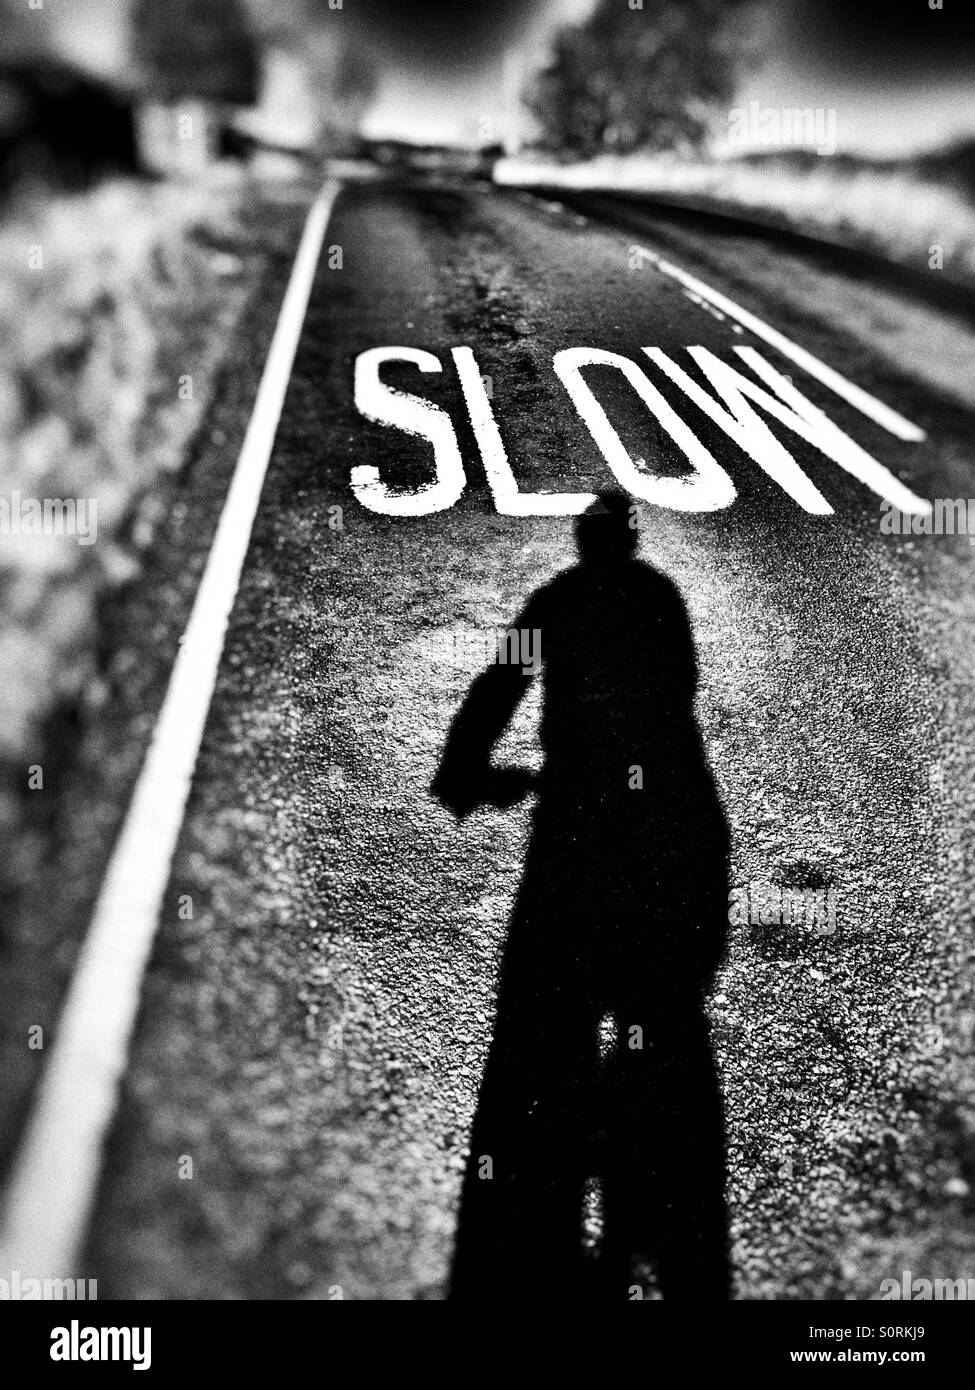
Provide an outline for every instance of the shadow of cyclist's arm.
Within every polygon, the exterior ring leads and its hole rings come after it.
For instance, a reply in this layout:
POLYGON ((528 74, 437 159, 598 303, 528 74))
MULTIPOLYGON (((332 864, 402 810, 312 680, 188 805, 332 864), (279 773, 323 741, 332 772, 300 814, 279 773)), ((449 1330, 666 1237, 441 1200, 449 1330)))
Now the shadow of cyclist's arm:
MULTIPOLYGON (((531 775, 519 769, 497 770, 491 768, 491 752, 506 728, 536 673, 536 667, 498 660, 476 677, 451 725, 431 789, 432 794, 457 815, 465 817, 479 802, 490 801, 508 804, 520 799, 530 789, 531 775)), ((538 621, 531 604, 513 626, 519 631, 538 631, 538 621)))

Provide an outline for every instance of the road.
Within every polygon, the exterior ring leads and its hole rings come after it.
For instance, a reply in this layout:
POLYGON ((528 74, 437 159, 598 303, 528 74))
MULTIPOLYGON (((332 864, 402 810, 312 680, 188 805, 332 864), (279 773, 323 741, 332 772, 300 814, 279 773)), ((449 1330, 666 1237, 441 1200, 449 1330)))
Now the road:
MULTIPOLYGON (((971 924, 972 737, 975 732, 975 555, 967 536, 883 535, 881 497, 964 498, 972 492, 973 348, 964 323, 759 240, 646 218, 638 231, 527 194, 431 181, 348 182, 333 211, 233 616, 152 961, 86 1254, 104 1297, 430 1299, 445 1297, 469 1128, 493 1023, 495 977, 529 833, 531 805, 482 809, 459 824, 427 791, 451 720, 484 658, 471 634, 506 629, 538 587, 574 562, 573 515, 535 515, 512 495, 592 493, 613 483, 613 440, 589 406, 598 440, 583 419, 587 382, 638 476, 673 480, 637 501, 641 556, 677 584, 691 617, 700 670, 696 717, 733 834, 731 882, 746 903, 767 889, 826 893, 829 928, 738 920, 708 1007, 725 1106, 735 1295, 738 1299, 869 1298, 900 1272, 964 1275, 974 1255, 971 924), (716 358, 766 390, 747 348, 823 413, 877 470, 867 483, 767 412, 734 439, 666 369, 673 363, 718 401, 704 370, 716 358), (420 349, 437 363, 386 362, 380 379, 431 402, 452 421, 466 484, 454 504, 430 512, 431 443, 375 418, 388 400, 357 358, 377 347, 420 349), (705 295, 686 276, 724 297, 896 413, 895 432, 705 295), (666 404, 648 404, 617 364, 572 371, 570 348, 615 354, 639 366, 666 404), (687 432, 708 454, 696 492, 688 488, 687 432), (415 496, 408 515, 378 512, 383 497, 415 496), (488 399, 511 474, 506 480, 483 405, 488 399), (482 426, 476 439, 460 370, 482 426)), ((500 747, 500 759, 538 767, 539 690, 533 686, 500 747)), ((411 419, 442 431, 445 417, 413 406, 411 419)))

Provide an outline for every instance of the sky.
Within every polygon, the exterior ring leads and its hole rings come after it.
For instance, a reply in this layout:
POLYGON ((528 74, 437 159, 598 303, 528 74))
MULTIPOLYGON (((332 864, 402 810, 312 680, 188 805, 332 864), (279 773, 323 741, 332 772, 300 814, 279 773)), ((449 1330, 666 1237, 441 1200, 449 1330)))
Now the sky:
POLYGON ((970 0, 943 0, 953 11, 932 11, 926 0, 885 0, 870 6, 843 0, 781 0, 769 9, 765 51, 755 68, 744 77, 737 98, 738 106, 757 101, 760 106, 835 109, 838 149, 880 156, 894 156, 937 147, 958 138, 975 136, 975 7, 970 0))
MULTIPOLYGON (((761 23, 754 26, 757 52, 735 98, 738 105, 756 101, 763 107, 835 108, 837 149, 879 156, 907 154, 975 135, 975 7, 970 0, 943 0, 947 10, 931 10, 929 0, 882 0, 858 5, 857 0, 772 0, 761 23)), ((500 7, 448 5, 433 5, 430 30, 416 48, 401 28, 383 47, 385 66, 377 96, 365 119, 365 133, 428 142, 484 142, 529 129, 516 97, 526 75, 539 62, 556 27, 585 18, 595 0, 510 0, 500 7), (473 11, 495 21, 469 33, 457 18, 473 11)), ((400 0, 400 13, 411 10, 400 0)))
MULTIPOLYGON (((755 59, 743 78, 735 105, 835 109, 837 148, 875 155, 901 155, 975 135, 975 3, 971 0, 944 0, 940 12, 925 0, 756 0, 766 18, 753 24, 755 59)), ((531 71, 542 62, 552 35, 560 25, 584 19, 596 0, 343 0, 339 11, 326 0, 266 0, 281 7, 318 6, 325 22, 348 28, 378 55, 383 67, 377 94, 365 118, 365 132, 433 143, 489 143, 529 132, 528 118, 517 97, 531 71)), ((123 16, 132 0, 45 0, 43 10, 29 10, 25 0, 0 0, 5 20, 15 15, 28 34, 45 28, 58 35, 58 48, 93 69, 131 69, 123 16)), ((655 0, 645 0, 648 16, 655 0)))
MULTIPOLYGON (((563 24, 577 22, 589 14, 595 0, 542 0, 536 5, 512 6, 506 23, 496 24, 489 38, 462 48, 454 59, 452 51, 418 55, 409 48, 385 53, 385 66, 377 97, 365 120, 364 134, 408 138, 427 143, 491 143, 524 128, 518 93, 551 35, 563 24)), ((470 13, 458 3, 455 15, 470 13)))

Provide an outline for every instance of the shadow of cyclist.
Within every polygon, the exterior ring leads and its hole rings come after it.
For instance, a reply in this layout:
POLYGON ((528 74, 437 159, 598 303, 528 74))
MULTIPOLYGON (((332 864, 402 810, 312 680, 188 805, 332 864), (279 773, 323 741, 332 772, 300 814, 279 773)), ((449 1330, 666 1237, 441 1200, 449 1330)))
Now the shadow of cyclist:
POLYGON ((727 925, 728 830, 694 719, 696 663, 689 621, 679 592, 667 578, 635 558, 636 534, 627 498, 605 493, 576 526, 580 562, 534 593, 513 626, 534 633, 544 669, 543 773, 491 768, 491 752, 529 683, 522 666, 500 661, 476 678, 451 728, 431 791, 460 817, 484 801, 511 805, 530 789, 538 791, 531 840, 501 968, 495 1028, 474 1121, 452 1272, 451 1298, 635 1298, 637 1261, 651 1260, 664 1298, 728 1298, 722 1107, 702 1000, 723 954, 727 925), (598 1240, 585 1239, 587 1201, 597 1209, 598 1240))

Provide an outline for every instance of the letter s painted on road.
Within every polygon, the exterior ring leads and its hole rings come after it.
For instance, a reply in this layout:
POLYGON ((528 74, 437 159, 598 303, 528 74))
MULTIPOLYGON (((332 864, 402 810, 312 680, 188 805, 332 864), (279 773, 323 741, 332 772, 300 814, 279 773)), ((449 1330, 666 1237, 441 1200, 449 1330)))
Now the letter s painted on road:
POLYGON ((419 516, 447 509, 456 503, 464 490, 466 479, 461 455, 452 423, 447 413, 433 403, 385 384, 380 380, 379 369, 387 361, 413 362, 422 372, 442 372, 441 362, 432 353, 409 347, 379 347, 360 353, 355 364, 355 404, 360 413, 375 423, 393 426, 411 435, 429 440, 434 450, 435 480, 410 492, 391 492, 374 465, 356 465, 351 471, 352 489, 358 501, 372 511, 393 516, 419 516))

